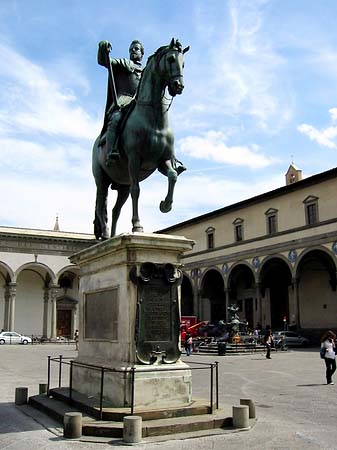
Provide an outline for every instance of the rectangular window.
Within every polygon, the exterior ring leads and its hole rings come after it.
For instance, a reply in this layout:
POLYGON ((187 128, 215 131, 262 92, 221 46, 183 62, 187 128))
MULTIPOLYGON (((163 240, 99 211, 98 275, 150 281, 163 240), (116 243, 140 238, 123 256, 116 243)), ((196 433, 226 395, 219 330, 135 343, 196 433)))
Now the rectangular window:
POLYGON ((235 238, 236 242, 244 240, 243 239, 243 228, 242 224, 237 224, 239 225, 235 225, 235 238))
POLYGON ((268 234, 273 234, 277 232, 277 224, 276 215, 269 215, 271 216, 267 216, 267 222, 268 230, 268 234))
POLYGON ((207 239, 208 249, 210 249, 214 248, 214 233, 208 233, 207 235, 207 239))
POLYGON ((309 225, 314 224, 318 222, 317 207, 316 203, 312 204, 308 204, 306 207, 307 217, 307 224, 309 225))

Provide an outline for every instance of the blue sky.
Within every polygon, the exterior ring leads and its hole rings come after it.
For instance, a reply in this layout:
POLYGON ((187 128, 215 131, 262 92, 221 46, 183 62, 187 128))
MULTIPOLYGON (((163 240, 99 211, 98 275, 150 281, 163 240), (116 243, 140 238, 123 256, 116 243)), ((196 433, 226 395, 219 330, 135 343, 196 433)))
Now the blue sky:
MULTIPOLYGON (((173 209, 168 215, 159 211, 159 202, 166 195, 167 179, 158 173, 141 184, 140 213, 144 231, 150 232, 284 185, 284 176, 292 159, 306 177, 337 166, 337 4, 335 0, 206 0, 172 0, 167 3, 157 0, 130 1, 72 0, 0 0, 0 188, 2 193, 0 225, 47 229, 53 229, 57 212, 62 231, 93 232, 95 186, 91 171, 91 147, 101 128, 105 104, 107 73, 96 61, 98 41, 105 39, 113 43, 112 57, 127 57, 129 43, 134 39, 142 40, 145 48, 144 62, 160 46, 168 43, 172 37, 179 38, 183 46, 192 46, 185 58, 185 91, 174 99, 170 112, 170 122, 175 134, 175 152, 189 169, 177 181, 173 209)), ((123 210, 117 232, 131 231, 131 210, 129 201, 123 210)), ((111 209, 115 195, 111 192, 109 202, 111 209)))

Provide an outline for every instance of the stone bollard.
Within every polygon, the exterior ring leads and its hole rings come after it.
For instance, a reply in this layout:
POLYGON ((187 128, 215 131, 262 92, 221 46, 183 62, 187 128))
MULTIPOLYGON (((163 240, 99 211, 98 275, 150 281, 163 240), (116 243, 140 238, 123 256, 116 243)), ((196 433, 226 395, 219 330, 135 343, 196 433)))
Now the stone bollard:
POLYGON ((48 393, 47 392, 47 384, 45 383, 39 383, 39 395, 44 394, 48 393))
POLYGON ((249 426, 249 407, 246 405, 242 405, 238 406, 233 406, 233 426, 236 428, 248 428, 249 426))
POLYGON ((64 414, 64 430, 63 428, 64 433, 63 434, 65 438, 71 439, 80 438, 82 435, 82 414, 78 412, 69 412, 64 414))
POLYGON ((244 398, 245 399, 240 399, 240 405, 247 405, 249 408, 249 418, 256 418, 256 414, 255 405, 252 399, 248 399, 244 398))
POLYGON ((142 417, 138 416, 125 416, 123 419, 123 438, 124 442, 129 443, 137 443, 141 442, 142 436, 142 417))
POLYGON ((28 388, 26 387, 17 387, 15 391, 15 403, 16 405, 20 405, 27 404, 28 398, 28 388))

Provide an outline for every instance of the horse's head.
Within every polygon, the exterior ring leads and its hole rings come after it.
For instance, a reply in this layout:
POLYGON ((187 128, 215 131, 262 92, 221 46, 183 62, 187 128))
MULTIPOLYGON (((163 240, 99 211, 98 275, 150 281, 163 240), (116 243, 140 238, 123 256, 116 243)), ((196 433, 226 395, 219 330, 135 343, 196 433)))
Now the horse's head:
POLYGON ((158 71, 164 79, 168 87, 169 94, 173 97, 178 94, 181 94, 184 88, 183 74, 184 62, 184 54, 189 50, 189 46, 183 49, 181 44, 177 39, 172 38, 170 45, 165 47, 162 47, 161 51, 158 55, 158 71))

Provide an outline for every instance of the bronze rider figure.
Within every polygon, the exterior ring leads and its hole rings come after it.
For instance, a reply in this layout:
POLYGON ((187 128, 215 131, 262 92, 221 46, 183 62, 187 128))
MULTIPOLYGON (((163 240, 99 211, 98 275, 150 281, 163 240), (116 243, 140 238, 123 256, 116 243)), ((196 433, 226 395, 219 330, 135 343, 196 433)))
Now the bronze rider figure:
MULTIPOLYGON (((108 83, 107 98, 103 128, 100 135, 100 143, 104 144, 104 136, 106 141, 107 153, 106 166, 111 167, 114 161, 118 160, 120 156, 118 145, 119 126, 123 115, 122 110, 134 99, 141 76, 142 72, 142 66, 141 62, 144 54, 144 48, 141 42, 137 40, 133 40, 130 45, 129 50, 129 59, 125 58, 110 58, 109 53, 112 47, 110 42, 106 41, 99 42, 97 59, 99 64, 109 69, 109 63, 111 66, 115 85, 117 105, 114 99, 111 83, 108 83)), ((174 158, 173 165, 179 176, 186 168, 181 162, 174 158)))

